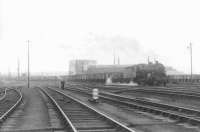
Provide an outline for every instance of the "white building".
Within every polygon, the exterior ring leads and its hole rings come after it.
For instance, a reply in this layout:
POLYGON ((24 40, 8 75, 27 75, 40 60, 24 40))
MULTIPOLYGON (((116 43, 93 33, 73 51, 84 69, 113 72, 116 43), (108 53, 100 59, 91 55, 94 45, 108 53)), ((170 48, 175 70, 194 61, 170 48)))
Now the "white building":
POLYGON ((71 60, 69 63, 69 75, 72 75, 81 74, 87 71, 88 69, 88 67, 96 65, 98 63, 94 60, 71 60))

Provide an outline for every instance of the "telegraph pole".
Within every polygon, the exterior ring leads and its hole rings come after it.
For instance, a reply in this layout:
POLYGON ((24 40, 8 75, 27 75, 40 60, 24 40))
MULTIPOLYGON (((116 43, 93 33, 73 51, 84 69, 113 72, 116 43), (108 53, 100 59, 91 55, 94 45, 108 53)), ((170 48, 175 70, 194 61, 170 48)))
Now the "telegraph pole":
POLYGON ((118 55, 118 65, 120 65, 120 59, 118 55))
POLYGON ((192 43, 190 43, 190 48, 189 46, 190 50, 190 57, 191 69, 191 83, 192 81, 193 75, 192 62, 192 43))
POLYGON ((30 69, 29 68, 30 62, 29 49, 29 45, 30 41, 28 40, 27 39, 28 49, 28 72, 27 70, 28 74, 28 88, 30 88, 30 69))
POLYGON ((115 61, 116 57, 115 56, 115 49, 114 51, 114 55, 113 53, 114 57, 114 62, 113 60, 114 66, 116 62, 115 61))
POLYGON ((18 76, 18 80, 20 80, 20 64, 19 59, 18 57, 17 64, 17 70, 18 76))

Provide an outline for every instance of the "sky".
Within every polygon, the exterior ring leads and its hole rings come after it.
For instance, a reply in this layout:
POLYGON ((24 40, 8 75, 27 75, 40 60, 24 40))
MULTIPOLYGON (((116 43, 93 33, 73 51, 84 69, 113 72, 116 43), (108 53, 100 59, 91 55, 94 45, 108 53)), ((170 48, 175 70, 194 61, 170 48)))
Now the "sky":
POLYGON ((16 72, 17 68, 17 61, 19 58, 21 72, 27 71, 27 40, 30 40, 30 68, 31 72, 68 72, 68 60, 77 59, 92 59, 97 60, 98 64, 113 64, 113 54, 120 57, 120 64, 129 64, 146 63, 148 55, 152 61, 156 59, 165 65, 174 67, 178 70, 186 73, 190 73, 190 52, 188 48, 190 42, 193 46, 193 69, 194 73, 200 73, 200 61, 198 60, 200 55, 200 2, 196 0, 119 0, 33 0, 0 0, 0 72, 5 73, 10 72, 16 72))

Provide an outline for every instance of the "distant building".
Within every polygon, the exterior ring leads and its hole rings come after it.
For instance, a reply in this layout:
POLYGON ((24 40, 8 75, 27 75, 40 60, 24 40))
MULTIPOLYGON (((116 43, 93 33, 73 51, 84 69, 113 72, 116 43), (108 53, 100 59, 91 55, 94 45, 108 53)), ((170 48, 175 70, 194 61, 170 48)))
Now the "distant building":
POLYGON ((88 74, 93 73, 91 74, 98 73, 110 73, 121 72, 122 71, 129 66, 132 66, 130 65, 97 65, 95 66, 90 66, 87 71, 88 74))
POLYGON ((69 63, 69 75, 72 75, 81 74, 87 71, 90 66, 93 66, 97 64, 98 63, 94 60, 71 60, 69 63))
POLYGON ((134 66, 132 65, 97 65, 95 66, 90 66, 87 71, 86 73, 89 74, 99 74, 107 76, 114 76, 112 77, 116 76, 121 75, 125 78, 130 77, 134 78, 135 76, 136 78, 136 73, 135 69, 134 69, 130 66, 134 66))

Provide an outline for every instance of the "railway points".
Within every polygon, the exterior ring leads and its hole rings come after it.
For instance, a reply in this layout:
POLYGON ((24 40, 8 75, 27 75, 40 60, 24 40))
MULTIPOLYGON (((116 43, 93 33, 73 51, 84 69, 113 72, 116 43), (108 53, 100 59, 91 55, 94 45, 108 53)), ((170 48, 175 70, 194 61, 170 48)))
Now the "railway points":
MULTIPOLYGON (((70 87, 74 89, 82 88, 89 91, 86 92, 92 93, 92 88, 98 88, 100 91, 100 104, 91 104, 88 100, 91 96, 85 97, 85 101, 96 109, 111 117, 124 125, 128 128, 131 128, 136 131, 143 132, 147 130, 154 132, 159 132, 159 130, 164 130, 168 129, 173 130, 178 130, 190 132, 196 132, 199 128, 199 122, 196 122, 197 117, 199 114, 197 110, 196 114, 194 111, 188 111, 182 108, 178 108, 179 112, 175 107, 165 108, 164 103, 160 109, 160 106, 155 106, 152 104, 144 104, 152 101, 147 100, 140 98, 133 98, 137 100, 136 102, 124 100, 120 98, 108 95, 102 95, 104 92, 112 95, 111 92, 115 95, 115 93, 123 95, 126 91, 119 91, 122 89, 126 89, 129 94, 131 90, 135 90, 142 89, 141 87, 119 86, 116 87, 112 86, 105 86, 101 84, 94 84, 96 83, 91 84, 87 83, 83 84, 81 83, 77 84, 68 82, 65 86, 65 90, 70 87), (108 101, 108 98, 115 99, 115 101, 108 101), (122 105, 125 101, 130 106, 122 105), (189 122, 188 116, 191 120, 189 122), (120 104, 119 100, 121 100, 121 104, 120 104), (130 105, 136 105, 134 107, 130 105), (143 103, 140 102, 142 99, 143 103), (109 90, 105 89, 111 89, 109 90)), ((29 126, 25 128, 25 125, 18 125, 18 128, 10 127, 9 123, 14 124, 15 122, 20 120, 16 118, 16 121, 10 120, 8 117, 1 125, 0 131, 6 128, 8 132, 8 127, 10 130, 15 129, 16 132, 22 130, 26 131, 29 130, 40 131, 38 130, 49 131, 53 130, 58 131, 64 131, 66 130, 64 126, 66 126, 67 122, 63 122, 63 118, 58 110, 55 110, 55 106, 51 104, 51 102, 47 96, 37 88, 33 88, 33 83, 31 90, 35 90, 39 92, 31 97, 38 97, 38 94, 43 98, 34 102, 39 102, 44 101, 41 109, 44 110, 43 106, 47 105, 48 112, 49 118, 48 122, 52 122, 48 124, 55 124, 52 126, 48 126, 37 129, 29 126), (9 127, 6 126, 6 120, 7 122, 9 127), (57 119, 55 119, 55 115, 57 115, 57 119), (50 109, 49 106, 53 106, 50 109), (2 127, 4 123, 5 127, 2 127), (59 118, 62 117, 62 119, 59 118)), ((71 95, 77 99, 82 98, 83 100, 83 93, 79 92, 80 93, 71 91, 71 95)), ((38 82, 34 84, 36 85, 40 84, 40 87, 52 86, 53 82, 49 83, 45 82, 45 84, 38 82)), ((27 93, 23 90, 26 88, 22 88, 18 85, 15 89, 20 90, 21 88, 22 93, 27 93)), ((149 90, 156 90, 156 88, 149 88, 149 90)), ((57 90, 61 90, 60 87, 56 87, 57 90)), ((59 101, 63 101, 63 98, 59 98, 59 101)), ((10 117, 18 110, 16 109, 10 117)), ((34 117, 37 118, 43 118, 42 117, 34 117)), ((171 89, 165 89, 169 91, 171 89)), ((21 124, 26 124, 26 122, 21 124)), ((58 105, 61 106, 62 109, 62 105, 58 105)), ((24 113, 24 111, 20 113, 24 113)), ((44 113, 41 115, 45 115, 44 113)), ((17 117, 17 115, 13 116, 17 117)), ((25 120, 29 120, 28 118, 25 120)))
POLYGON ((132 105, 137 108, 141 109, 145 111, 154 112, 152 113, 156 112, 157 114, 161 114, 161 115, 174 117, 176 118, 177 117, 183 118, 184 121, 186 117, 187 118, 189 118, 185 120, 190 120, 192 124, 192 121, 191 120, 195 121, 193 123, 198 123, 199 121, 197 116, 199 115, 199 111, 191 108, 181 107, 175 106, 168 104, 163 104, 149 101, 138 99, 132 98, 128 98, 124 96, 120 96, 108 93, 102 93, 100 94, 104 96, 100 96, 103 98, 107 97, 111 97, 113 101, 113 98, 118 99, 119 104, 120 102, 120 101, 124 100, 126 104, 131 105, 132 105), (133 102, 137 104, 133 104, 133 102), (143 106, 146 105, 147 107, 143 106), (132 104, 128 104, 130 103, 132 104), (178 114, 177 112, 178 110, 178 114), (180 114, 181 113, 183 114, 180 114))
MULTIPOLYGON (((136 98, 138 101, 139 99, 147 102, 153 102, 155 99, 155 103, 159 103, 158 104, 160 103, 158 102, 166 104, 170 106, 170 104, 176 106, 185 107, 189 109, 194 109, 198 110, 199 108, 199 102, 195 99, 200 97, 197 95, 199 94, 194 95, 180 92, 174 92, 172 91, 168 92, 160 90, 161 91, 155 90, 159 92, 157 93, 153 91, 156 89, 150 89, 146 90, 142 89, 134 89, 130 90, 127 90, 127 94, 122 94, 122 95, 134 98, 136 98), (188 98, 190 101, 190 103, 186 101, 188 100, 184 98, 188 98), (148 92, 145 94, 145 91, 150 91, 149 92, 151 94, 148 94, 148 92), (157 99, 152 96, 156 94, 157 99), (140 94, 137 94, 137 91, 140 91, 140 94), (190 98, 190 97, 194 97, 195 98, 190 98), (132 97, 131 95, 132 92, 132 97), (138 96, 133 96, 136 95, 138 96), (170 101, 171 98, 171 103, 170 101), (172 95, 174 96, 171 96, 172 95)), ((88 90, 92 90, 90 89, 95 87, 91 86, 87 86, 83 87, 82 85, 82 88, 84 88, 88 90)), ((102 87, 102 89, 106 89, 104 88, 102 87)), ((121 89, 123 89, 122 87, 121 89)), ((124 91, 126 91, 125 89, 124 91)), ((117 93, 118 95, 118 92, 117 93)))
POLYGON ((18 106, 22 99, 22 94, 16 90, 14 89, 5 89, 5 91, 4 96, 1 97, 0 102, 0 122, 2 123, 13 111, 18 106))
POLYGON ((149 101, 153 101, 166 104, 171 104, 177 106, 189 108, 194 109, 200 110, 200 105, 199 100, 200 96, 195 95, 195 96, 191 94, 189 95, 187 94, 186 96, 181 94, 174 94, 176 93, 170 94, 166 94, 163 90, 161 94, 161 90, 159 93, 153 92, 153 89, 151 92, 139 91, 140 90, 136 91, 132 90, 134 91, 129 91, 118 93, 117 94, 129 97, 132 97, 149 101))
POLYGON ((1 89, 0 94, 0 100, 2 100, 6 95, 6 90, 8 89, 4 88, 6 89, 1 89))
POLYGON ((13 111, 0 125, 0 131, 3 132, 24 132, 35 131, 33 132, 40 131, 45 132, 54 131, 58 131, 60 132, 65 130, 63 124, 58 124, 61 123, 58 113, 57 115, 50 101, 46 100, 45 102, 45 98, 37 89, 33 88, 29 89, 25 88, 22 89, 23 100, 13 111))
POLYGON ((199 110, 199 103, 198 99, 200 98, 200 94, 198 89, 194 88, 192 91, 192 89, 188 90, 188 88, 184 87, 176 89, 172 87, 173 88, 167 87, 127 87, 123 86, 109 87, 103 85, 99 86, 101 85, 94 86, 96 85, 82 84, 84 85, 78 84, 80 87, 80 85, 86 89, 97 88, 98 88, 102 91, 112 92, 112 93, 124 95, 125 96, 132 97, 149 101, 153 101, 155 102, 167 104, 171 104, 176 106, 185 107, 191 109, 195 109, 199 110))
POLYGON ((56 90, 50 89, 47 90, 47 91, 58 103, 63 110, 66 115, 71 122, 71 123, 76 130, 82 132, 88 131, 93 132, 99 131, 102 132, 122 132, 120 131, 127 132, 134 132, 136 131, 132 130, 129 128, 118 122, 106 115, 98 111, 84 103, 70 96, 56 90))
MULTIPOLYGON (((171 131, 174 131, 175 128, 177 132, 179 128, 182 131, 180 132, 185 131, 189 132, 194 130, 188 129, 182 126, 180 122, 178 123, 176 119, 171 119, 171 121, 167 121, 170 120, 168 117, 162 118, 161 116, 153 114, 149 115, 149 114, 145 112, 140 109, 133 109, 133 108, 121 105, 120 103, 116 101, 117 102, 102 100, 101 98, 100 103, 101 101, 103 102, 98 105, 94 105, 94 107, 98 107, 101 110, 106 111, 106 113, 108 113, 116 118, 122 120, 127 123, 127 126, 132 127, 137 130, 137 127, 139 131, 145 127, 146 129, 147 130, 152 128, 154 132, 157 131, 161 130, 165 131, 167 129, 171 129, 171 131), (159 127, 159 130, 157 130, 153 127, 155 126, 159 127), (165 125, 167 126, 165 129, 161 127, 164 125, 165 127, 165 125), (155 121, 157 117, 157 119, 159 120, 155 121), (173 127, 173 130, 172 128, 171 128, 169 127, 173 127), (147 115, 149 116, 146 116, 147 115)), ((86 102, 87 102, 88 98, 91 98, 91 95, 86 96, 83 93, 77 92, 76 93, 68 91, 64 91, 67 93, 74 96, 75 98, 83 100, 86 102)), ((193 126, 194 128, 195 130, 195 126, 193 126)), ((61 90, 59 89, 58 89, 59 91, 61 90)))

